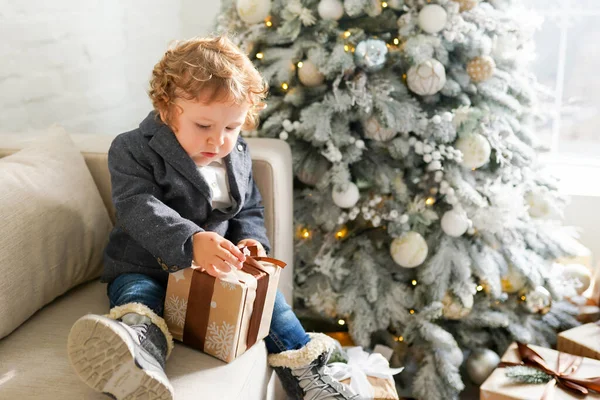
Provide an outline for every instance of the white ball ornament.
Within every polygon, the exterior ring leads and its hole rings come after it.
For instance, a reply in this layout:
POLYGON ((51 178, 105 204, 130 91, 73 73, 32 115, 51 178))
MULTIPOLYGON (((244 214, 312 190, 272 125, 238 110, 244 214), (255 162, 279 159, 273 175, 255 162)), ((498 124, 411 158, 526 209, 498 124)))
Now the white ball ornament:
POLYGON ((441 220, 441 226, 443 231, 448 235, 454 237, 460 237, 468 230, 469 226, 469 221, 465 213, 454 209, 449 211, 445 212, 441 220))
POLYGON ((439 5, 435 4, 429 4, 422 8, 418 16, 418 23, 421 29, 427 33, 434 34, 442 30, 446 24, 447 18, 447 14, 444 8, 439 5))
POLYGON ((339 0, 321 0, 318 5, 318 13, 321 18, 325 20, 337 20, 341 19, 344 14, 344 8, 343 3, 339 0))
POLYGON ((476 385, 481 385, 491 374, 496 368, 500 362, 500 357, 494 351, 487 349, 479 349, 474 351, 473 351, 466 361, 466 370, 469 377, 476 385))
POLYGON ((501 280, 502 290, 507 293, 516 293, 524 287, 526 283, 526 278, 518 271, 513 267, 509 265, 507 273, 501 280))
POLYGON ((483 136, 479 134, 474 134, 460 137, 454 145, 455 148, 461 151, 463 157, 462 162, 463 165, 469 168, 475 169, 483 166, 488 163, 491 153, 491 147, 487 139, 483 136))
POLYGON ((560 265, 559 268, 563 267, 562 268, 562 275, 565 280, 574 280, 579 282, 576 288, 577 293, 580 295, 590 287, 592 277, 590 269, 584 265, 580 264, 569 264, 564 266, 560 265))
POLYGON ((364 132, 366 137, 378 141, 384 142, 390 140, 395 137, 397 133, 392 129, 387 128, 383 127, 375 116, 372 116, 363 123, 364 132))
POLYGON ((416 66, 412 66, 407 73, 407 83, 410 90, 415 93, 421 95, 433 95, 442 89, 446 82, 446 75, 444 66, 438 61, 434 59, 429 59, 416 66))
POLYGON ((236 6, 238 14, 243 21, 248 24, 253 24, 263 22, 265 18, 269 15, 271 8, 271 0, 237 0, 236 6))
POLYGON ((394 239, 391 244, 390 249, 390 253, 394 261, 399 265, 406 268, 413 268, 422 264, 426 259, 428 252, 428 247, 426 241, 419 233, 410 231, 404 234, 400 237, 394 239))
POLYGON ((404 5, 404 1, 402 0, 388 0, 387 2, 389 7, 395 10, 402 10, 402 9, 404 5))
POLYGON ((525 194, 525 199, 526 203, 528 206, 528 212, 531 217, 541 219, 548 218, 554 215, 554 208, 551 203, 549 196, 544 193, 543 191, 535 189, 525 194))
POLYGON ((313 87, 321 85, 324 81, 324 76, 317 68, 315 64, 308 60, 302 62, 302 67, 298 68, 298 77, 301 83, 305 86, 309 87, 313 87))
POLYGON ((333 201, 338 207, 343 208, 352 208, 358 201, 360 197, 359 189, 353 182, 349 182, 345 190, 341 191, 338 191, 334 188, 332 192, 332 197, 333 201))

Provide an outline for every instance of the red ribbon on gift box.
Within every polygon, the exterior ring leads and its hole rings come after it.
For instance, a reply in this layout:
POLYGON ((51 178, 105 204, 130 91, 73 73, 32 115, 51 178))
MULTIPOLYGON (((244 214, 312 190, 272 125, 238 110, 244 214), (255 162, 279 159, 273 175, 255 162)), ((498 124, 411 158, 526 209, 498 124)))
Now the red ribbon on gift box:
POLYGON ((589 389, 600 393, 600 376, 588 378, 577 378, 573 376, 576 372, 583 361, 583 357, 572 355, 567 353, 559 352, 558 360, 556 369, 552 369, 540 355, 528 346, 522 343, 517 342, 518 350, 522 363, 504 362, 499 363, 499 367, 515 366, 526 365, 540 370, 554 378, 548 382, 542 395, 541 400, 552 400, 554 397, 554 391, 557 384, 564 389, 580 395, 585 396, 589 393, 589 389))

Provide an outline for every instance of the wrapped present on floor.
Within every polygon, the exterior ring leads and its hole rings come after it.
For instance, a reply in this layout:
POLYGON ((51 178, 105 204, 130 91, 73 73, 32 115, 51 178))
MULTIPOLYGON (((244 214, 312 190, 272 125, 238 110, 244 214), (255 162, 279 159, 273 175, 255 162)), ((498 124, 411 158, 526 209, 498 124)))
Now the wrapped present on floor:
POLYGON ((210 275, 200 268, 195 266, 170 274, 165 298, 164 317, 170 331, 175 339, 229 363, 242 354, 254 344, 268 335, 278 284, 280 271, 286 264, 282 261, 266 257, 256 257, 256 249, 249 246, 252 256, 248 256, 241 270, 233 269, 225 279, 220 280, 210 275))
POLYGON ((385 400, 390 399, 395 400, 399 399, 394 380, 393 375, 400 373, 404 368, 398 368, 394 369, 389 367, 389 362, 382 354, 376 353, 369 354, 360 347, 352 347, 346 349, 347 363, 336 362, 326 365, 327 372, 337 380, 349 386, 358 395, 360 400, 385 400))
POLYGON ((600 360, 600 323, 589 323, 560 333, 558 336, 557 350, 576 355, 600 360))
POLYGON ((567 300, 578 307, 577 320, 582 323, 586 324, 600 320, 600 308, 597 303, 597 302, 592 299, 588 298, 584 296, 575 296, 568 299, 567 300))
POLYGON ((513 343, 504 354, 498 367, 480 387, 480 400, 529 400, 533 399, 548 400, 572 400, 585 398, 587 400, 600 399, 600 361, 568 354, 537 346, 513 343), (520 383, 522 382, 540 382, 538 383, 520 383))

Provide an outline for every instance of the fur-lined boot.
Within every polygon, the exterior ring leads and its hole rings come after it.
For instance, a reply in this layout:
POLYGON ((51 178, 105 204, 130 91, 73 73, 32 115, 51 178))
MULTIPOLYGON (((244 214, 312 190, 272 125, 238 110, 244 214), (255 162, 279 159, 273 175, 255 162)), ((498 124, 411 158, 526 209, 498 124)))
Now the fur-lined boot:
POLYGON ((296 350, 290 350, 268 356, 269 363, 276 371, 288 396, 295 400, 315 400, 328 399, 343 400, 358 399, 348 386, 342 384, 324 372, 324 368, 335 346, 332 338, 320 333, 308 333, 311 339, 303 348, 296 350))
POLYGON ((173 348, 173 342, 165 321, 144 304, 130 303, 112 308, 108 315, 104 316, 89 314, 82 317, 72 326, 68 339, 68 353, 71 364, 79 377, 89 386, 118 400, 139 399, 173 400, 174 394, 173 389, 164 371, 165 363, 173 348))

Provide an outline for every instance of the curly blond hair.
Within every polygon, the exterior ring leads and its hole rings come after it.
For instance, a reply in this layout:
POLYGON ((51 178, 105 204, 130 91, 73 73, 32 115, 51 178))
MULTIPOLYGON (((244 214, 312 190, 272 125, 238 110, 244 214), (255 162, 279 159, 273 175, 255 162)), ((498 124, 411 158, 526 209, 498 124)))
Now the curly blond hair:
POLYGON ((175 42, 153 69, 149 93, 154 109, 166 124, 171 126, 176 104, 175 100, 180 97, 189 100, 200 100, 205 103, 216 101, 240 104, 246 102, 251 104, 242 129, 247 130, 254 129, 258 124, 258 114, 265 106, 264 100, 268 91, 268 85, 246 55, 226 36, 214 36, 216 37, 193 38, 185 41, 175 42))

